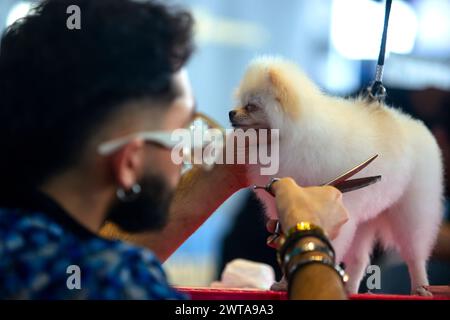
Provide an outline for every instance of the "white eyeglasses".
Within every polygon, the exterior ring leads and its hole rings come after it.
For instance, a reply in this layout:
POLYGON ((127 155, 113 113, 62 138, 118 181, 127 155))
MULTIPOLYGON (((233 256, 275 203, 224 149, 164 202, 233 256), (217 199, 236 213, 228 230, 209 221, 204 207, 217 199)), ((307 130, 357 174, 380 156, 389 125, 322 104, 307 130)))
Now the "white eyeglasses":
MULTIPOLYGON (((183 153, 183 172, 192 167, 191 156, 194 153, 193 148, 202 148, 204 145, 193 145, 190 140, 186 145, 182 145, 183 142, 181 138, 173 135, 174 131, 143 131, 127 135, 127 136, 101 143, 98 147, 98 153, 103 156, 108 156, 115 153, 127 144, 133 139, 139 139, 146 142, 155 144, 167 149, 171 150, 176 147, 182 147, 183 153)), ((218 123, 202 113, 196 113, 193 120, 187 128, 192 131, 199 127, 203 129, 218 129, 223 132, 224 130, 218 123)), ((205 168, 211 168, 210 163, 205 168)))
POLYGON ((106 142, 100 144, 98 148, 98 153, 104 156, 108 156, 118 151, 133 139, 139 139, 148 142, 154 143, 159 145, 165 148, 170 149, 174 148, 180 141, 175 141, 172 137, 172 131, 145 131, 143 132, 139 132, 120 138, 116 139, 106 142))

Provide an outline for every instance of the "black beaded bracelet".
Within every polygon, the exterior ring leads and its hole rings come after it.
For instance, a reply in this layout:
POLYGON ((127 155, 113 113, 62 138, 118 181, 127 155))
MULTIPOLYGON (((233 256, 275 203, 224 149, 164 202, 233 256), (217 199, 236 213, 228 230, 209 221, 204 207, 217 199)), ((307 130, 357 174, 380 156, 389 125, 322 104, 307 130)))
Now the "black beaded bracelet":
MULTIPOLYGON (((326 255, 332 259, 334 264, 334 255, 332 251, 328 245, 319 244, 314 242, 315 241, 309 241, 300 245, 296 245, 292 250, 288 250, 285 255, 284 258, 283 262, 283 266, 288 266, 289 262, 295 257, 314 252, 318 252, 322 253, 326 255)), ((286 275, 288 270, 284 270, 286 275)))
POLYGON ((298 261, 291 267, 289 269, 286 275, 287 279, 288 279, 288 283, 292 283, 292 278, 295 274, 297 272, 302 268, 308 265, 313 264, 321 264, 329 267, 333 269, 339 276, 344 284, 348 281, 348 277, 344 270, 340 266, 335 264, 333 260, 329 257, 326 257, 318 255, 312 255, 314 256, 309 256, 302 259, 298 261))
POLYGON ((289 249, 299 241, 304 238, 309 237, 317 238, 321 241, 326 244, 332 253, 332 257, 334 260, 335 254, 333 247, 330 242, 323 232, 320 231, 320 229, 312 229, 314 230, 309 230, 297 231, 289 235, 284 241, 279 250, 277 254, 278 263, 283 267, 284 258, 287 251, 289 249))

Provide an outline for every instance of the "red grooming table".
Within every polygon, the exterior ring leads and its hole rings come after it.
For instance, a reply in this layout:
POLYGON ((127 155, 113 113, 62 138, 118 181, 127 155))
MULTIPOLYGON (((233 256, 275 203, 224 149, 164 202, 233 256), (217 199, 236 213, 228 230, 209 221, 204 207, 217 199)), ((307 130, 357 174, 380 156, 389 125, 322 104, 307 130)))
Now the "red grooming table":
MULTIPOLYGON (((288 300, 285 292, 270 291, 247 289, 227 289, 205 288, 181 287, 177 287, 178 290, 190 296, 192 300, 288 300)), ((438 290, 432 290, 434 297, 427 297, 404 295, 369 294, 358 294, 349 296, 351 300, 450 300, 450 296, 446 295, 447 293, 439 289, 445 286, 440 287, 434 287, 438 290)))

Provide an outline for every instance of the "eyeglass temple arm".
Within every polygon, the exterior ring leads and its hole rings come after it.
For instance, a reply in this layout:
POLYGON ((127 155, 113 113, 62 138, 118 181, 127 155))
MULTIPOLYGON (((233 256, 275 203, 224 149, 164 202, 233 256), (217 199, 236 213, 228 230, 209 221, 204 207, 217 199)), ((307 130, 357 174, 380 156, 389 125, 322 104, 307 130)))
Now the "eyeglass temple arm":
POLYGON ((208 116, 200 112, 196 112, 196 117, 200 118, 206 122, 210 127, 220 129, 218 130, 225 131, 225 129, 217 122, 208 116))

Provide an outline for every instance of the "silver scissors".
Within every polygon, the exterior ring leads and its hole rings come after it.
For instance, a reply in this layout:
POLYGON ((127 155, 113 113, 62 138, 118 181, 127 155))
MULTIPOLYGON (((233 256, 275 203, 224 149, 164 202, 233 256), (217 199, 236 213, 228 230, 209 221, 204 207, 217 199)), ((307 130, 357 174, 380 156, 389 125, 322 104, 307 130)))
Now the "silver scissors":
MULTIPOLYGON (((344 193, 360 189, 368 186, 377 182, 381 180, 381 175, 365 177, 362 178, 348 179, 366 167, 374 160, 379 156, 375 155, 361 163, 330 181, 321 186, 327 185, 332 186, 344 193)), ((267 241, 267 245, 271 247, 277 247, 276 240, 282 235, 281 224, 277 221, 275 229, 273 235, 270 236, 267 241)), ((271 189, 273 183, 280 180, 276 178, 272 178, 270 182, 264 186, 253 185, 253 189, 263 189, 269 193, 273 196, 274 195, 271 189)))

